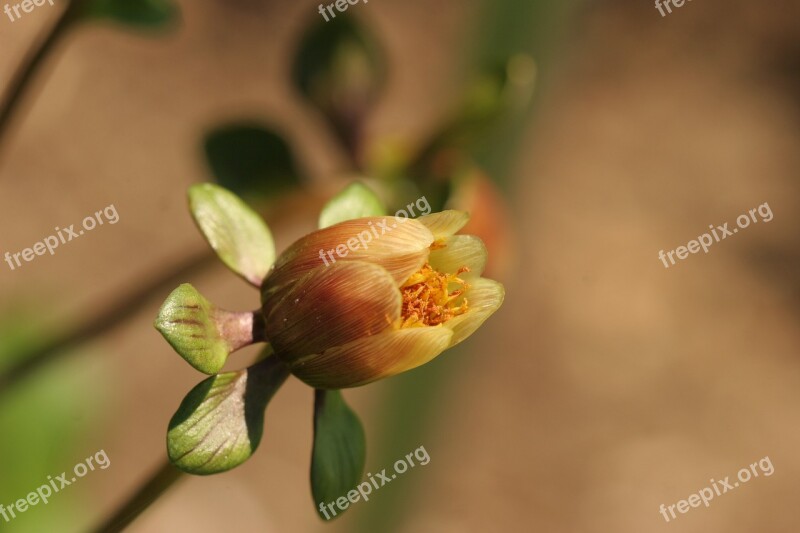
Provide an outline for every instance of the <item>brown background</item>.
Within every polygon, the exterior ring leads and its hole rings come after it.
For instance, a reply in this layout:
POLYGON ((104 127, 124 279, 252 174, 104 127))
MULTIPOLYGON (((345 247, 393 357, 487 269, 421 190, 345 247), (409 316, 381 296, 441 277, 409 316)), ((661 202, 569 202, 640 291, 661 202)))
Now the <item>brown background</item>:
MULTIPOLYGON (((458 375, 436 400, 437 430, 425 443, 432 462, 406 474, 420 480, 403 532, 522 531, 591 532, 796 532, 800 526, 797 504, 800 432, 800 336, 798 332, 798 66, 800 62, 799 3, 696 0, 662 19, 649 2, 594 2, 571 21, 563 47, 538 94, 536 121, 528 131, 512 175, 512 207, 519 257, 503 309, 473 338, 458 375), (768 454, 776 470, 666 525, 658 510, 768 454), (774 216, 666 270, 656 256, 766 201, 774 216)), ((316 14, 316 2, 182 2, 184 25, 177 34, 153 40, 103 27, 87 27, 71 36, 46 66, 0 154, 0 252, 20 250, 113 202, 121 222, 101 228, 13 272, 0 263, 0 294, 46 297, 46 312, 64 322, 84 320, 122 291, 152 278, 159 269, 205 247, 184 206, 186 186, 209 177, 198 151, 202 132, 220 120, 241 116, 263 117, 291 139, 304 166, 319 183, 334 177, 344 165, 320 125, 291 92, 286 77, 291 51, 301 30, 316 14)), ((88 521, 109 512, 163 459, 165 422, 199 376, 174 354, 151 326, 161 300, 156 297, 136 318, 89 346, 86 365, 97 379, 107 414, 104 426, 85 438, 87 453, 104 447, 113 465, 71 489, 88 494, 88 521)), ((272 400, 262 449, 244 466, 224 476, 190 479, 167 494, 131 531, 322 531, 311 507, 307 478, 312 395, 294 379, 272 400)), ((393 80, 369 128, 373 135, 413 138, 429 130, 450 102, 457 83, 459 53, 470 38, 475 1, 386 1, 351 7, 384 40, 392 63, 393 80)), ((6 80, 35 35, 52 20, 54 9, 41 7, 14 24, 0 19, 0 79, 6 80)), ((257 306, 257 293, 219 266, 188 280, 223 308, 248 309, 257 306)), ((346 393, 369 427, 382 416, 374 407, 386 388, 380 383, 346 393)), ((281 248, 314 224, 316 203, 274 228, 281 248)), ((348 532, 351 515, 334 528, 348 532)))

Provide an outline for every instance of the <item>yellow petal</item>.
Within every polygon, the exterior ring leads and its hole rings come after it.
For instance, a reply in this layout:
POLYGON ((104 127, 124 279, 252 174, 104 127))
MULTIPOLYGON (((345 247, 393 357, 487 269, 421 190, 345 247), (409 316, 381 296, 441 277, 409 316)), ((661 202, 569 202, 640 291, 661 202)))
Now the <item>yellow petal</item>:
POLYGON ((342 345, 362 337, 374 335, 390 327, 400 317, 402 298, 395 281, 387 271, 378 265, 358 261, 336 263, 328 267, 320 266, 309 272, 297 282, 268 301, 264 307, 266 335, 281 359, 289 363, 300 357, 321 352, 329 348, 342 345))
POLYGON ((465 294, 469 307, 467 312, 451 319, 442 325, 453 331, 451 346, 459 343, 468 337, 487 319, 499 308, 504 299, 504 289, 503 285, 493 280, 482 278, 470 282, 470 287, 465 294))
POLYGON ((480 238, 470 235, 454 235, 443 240, 444 247, 432 250, 429 257, 429 264, 439 272, 452 274, 465 265, 470 270, 458 276, 467 280, 479 278, 485 267, 488 255, 487 249, 480 238))
POLYGON ((368 217, 346 221, 312 233, 295 242, 279 257, 273 269, 265 281, 262 291, 266 293, 295 280, 307 272, 317 267, 351 261, 365 261, 379 265, 386 269, 399 285, 415 272, 420 269, 427 259, 433 236, 426 226, 416 221, 387 216, 383 217, 368 217))
POLYGON ((299 378, 313 387, 333 389, 360 386, 379 379, 397 374, 424 364, 436 357, 450 345, 453 333, 450 329, 440 326, 390 330, 368 337, 362 338, 345 345, 330 349, 321 354, 316 355, 297 361, 291 371, 299 378))
POLYGON ((466 225, 469 220, 469 214, 463 211, 448 210, 427 215, 414 219, 427 227, 437 240, 446 238, 457 233, 460 229, 466 225))

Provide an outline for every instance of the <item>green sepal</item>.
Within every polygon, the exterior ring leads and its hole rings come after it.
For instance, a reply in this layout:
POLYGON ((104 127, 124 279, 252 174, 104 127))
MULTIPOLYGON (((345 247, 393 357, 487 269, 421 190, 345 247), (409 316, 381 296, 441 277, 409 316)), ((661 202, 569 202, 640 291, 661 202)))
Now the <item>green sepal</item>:
POLYGON ((214 184, 204 183, 191 186, 188 193, 190 210, 198 227, 222 261, 234 272, 258 288, 275 260, 275 248, 273 238, 269 229, 261 217, 236 195, 224 188, 214 184))
POLYGON ((227 471, 243 463, 255 452, 262 438, 264 422, 264 412, 269 401, 288 376, 288 370, 276 357, 271 356, 244 370, 221 374, 208 378, 193 388, 185 398, 170 422, 167 437, 167 448, 170 461, 180 470, 194 475, 208 475, 227 471))
MULTIPOLYGON (((358 417, 345 402, 340 391, 315 389, 314 440, 310 476, 312 492, 317 512, 321 518, 325 518, 320 509, 320 503, 328 504, 342 497, 347 497, 348 492, 354 490, 363 477, 366 458, 366 439, 363 427, 358 417)), ((338 515, 343 512, 338 508, 338 515)))
POLYGON ((263 330, 259 313, 234 313, 217 308, 204 297, 190 284, 182 284, 171 293, 162 305, 154 325, 176 352, 197 370, 210 375, 219 372, 223 367, 230 353, 242 347, 262 340, 263 330))
POLYGON ((324 228, 344 221, 362 217, 381 216, 386 214, 386 209, 381 201, 375 193, 365 185, 359 182, 354 182, 348 186, 326 203, 320 213, 319 220, 319 228, 324 228))

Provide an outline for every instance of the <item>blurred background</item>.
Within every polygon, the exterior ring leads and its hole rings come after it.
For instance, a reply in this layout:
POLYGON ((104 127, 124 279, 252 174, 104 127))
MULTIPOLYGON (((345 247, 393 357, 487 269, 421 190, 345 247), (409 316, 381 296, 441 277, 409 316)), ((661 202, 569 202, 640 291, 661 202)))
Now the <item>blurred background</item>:
MULTIPOLYGON (((795 532, 800 526, 794 496, 800 488, 800 292, 799 183, 800 161, 800 1, 696 0, 662 17, 649 1, 384 0, 352 5, 346 14, 378 44, 386 79, 365 120, 358 151, 348 154, 321 113, 293 86, 292 69, 301 41, 324 22, 313 1, 182 0, 176 21, 154 30, 97 19, 70 26, 46 51, 0 134, 0 253, 19 251, 113 203, 121 219, 15 270, 0 262, 0 500, 7 505, 101 449, 112 466, 91 473, 44 506, 36 506, 0 528, 10 531, 85 531, 111 514, 164 462, 166 425, 183 397, 202 378, 174 353, 151 324, 171 288, 188 281, 221 307, 244 310, 258 307, 258 293, 211 259, 188 213, 184 194, 191 183, 225 178, 208 138, 228 123, 255 123, 274 134, 277 157, 287 159, 288 189, 254 192, 251 200, 267 216, 280 250, 314 227, 323 202, 355 176, 368 177, 399 198, 405 180, 446 204, 470 209, 490 250, 490 276, 506 283, 506 305, 468 342, 413 372, 344 393, 367 429, 367 472, 377 472, 424 445, 431 463, 411 470, 330 524, 318 520, 308 484, 313 396, 308 387, 291 378, 268 407, 264 439, 253 459, 227 474, 181 480, 132 525, 129 531, 432 532, 536 531, 561 532, 795 532), (665 270, 658 256, 767 201, 775 216, 665 270), (766 456, 776 470, 667 523, 658 511, 766 456), (427 157, 410 171, 416 153, 427 157)), ((54 26, 65 9, 59 1, 0 26, 0 81, 11 87, 20 66, 54 26)), ((238 369, 256 353, 246 349, 228 366, 238 369)))

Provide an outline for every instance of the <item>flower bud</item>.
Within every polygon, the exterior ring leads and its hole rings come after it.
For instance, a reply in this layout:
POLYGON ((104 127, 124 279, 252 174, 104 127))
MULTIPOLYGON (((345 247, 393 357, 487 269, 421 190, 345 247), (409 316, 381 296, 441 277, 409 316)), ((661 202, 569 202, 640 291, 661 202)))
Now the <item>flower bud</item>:
POLYGON ((468 336, 501 305, 504 293, 502 284, 479 277, 486 264, 486 249, 477 237, 454 234, 469 220, 465 213, 447 211, 410 220, 397 217, 372 217, 350 220, 310 234, 293 244, 278 260, 262 286, 262 301, 266 335, 278 355, 298 378, 317 388, 343 388, 361 385, 408 370, 425 363, 468 336))

